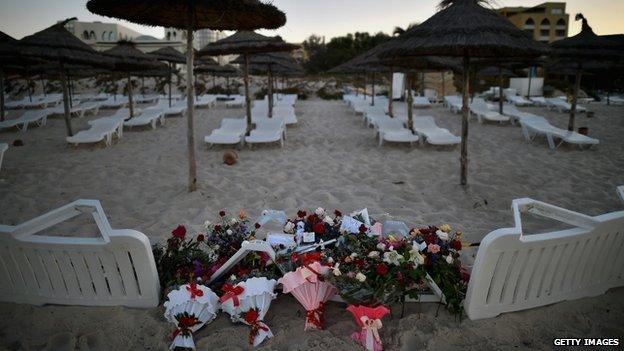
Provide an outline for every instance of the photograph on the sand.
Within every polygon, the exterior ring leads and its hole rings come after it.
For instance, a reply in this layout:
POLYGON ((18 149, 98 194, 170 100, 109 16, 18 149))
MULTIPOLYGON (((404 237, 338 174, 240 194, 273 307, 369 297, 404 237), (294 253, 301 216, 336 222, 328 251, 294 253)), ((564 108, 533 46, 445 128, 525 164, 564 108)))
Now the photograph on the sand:
POLYGON ((624 2, 613 0, 545 2, 541 0, 304 0, 5 0, 0 9, 0 350, 471 350, 618 349, 624 341, 624 24, 617 15, 624 12, 624 2))

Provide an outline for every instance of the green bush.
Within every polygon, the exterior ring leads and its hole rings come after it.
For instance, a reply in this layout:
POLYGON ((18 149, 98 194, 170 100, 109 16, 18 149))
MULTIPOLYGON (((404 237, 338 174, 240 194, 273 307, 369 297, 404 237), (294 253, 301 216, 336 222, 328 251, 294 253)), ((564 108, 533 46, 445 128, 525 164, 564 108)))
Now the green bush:
POLYGON ((327 91, 329 90, 325 88, 327 87, 323 87, 316 92, 316 95, 320 98, 324 100, 341 100, 343 97, 343 93, 339 91, 327 91))

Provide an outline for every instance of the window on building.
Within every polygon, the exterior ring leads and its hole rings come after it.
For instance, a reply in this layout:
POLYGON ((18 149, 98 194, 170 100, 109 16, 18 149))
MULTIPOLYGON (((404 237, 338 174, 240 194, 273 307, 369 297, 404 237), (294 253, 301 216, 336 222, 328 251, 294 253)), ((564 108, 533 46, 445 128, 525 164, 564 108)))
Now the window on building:
POLYGON ((550 21, 547 19, 545 19, 541 21, 540 26, 540 27, 544 29, 549 28, 550 28, 550 21))
POLYGON ((535 25, 535 21, 531 18, 530 18, 526 20, 524 25, 524 29, 533 29, 535 25))
POLYGON ((557 9, 553 9, 551 10, 551 14, 555 15, 559 15, 563 14, 563 9, 559 9, 561 8, 557 9))
POLYGON ((167 32, 166 35, 166 40, 169 41, 171 40, 171 32, 167 32))
POLYGON ((89 38, 89 34, 88 31, 85 30, 82 35, 82 38, 86 40, 90 39, 89 38))
POLYGON ((566 30, 564 29, 558 29, 555 31, 555 35, 558 37, 565 37, 566 35, 566 30))
POLYGON ((92 40, 96 40, 96 35, 94 31, 91 31, 89 35, 89 38, 92 40))
POLYGON ((565 29, 566 27, 566 21, 563 19, 559 19, 556 24, 558 30, 559 29, 565 29))
POLYGON ((110 41, 115 41, 115 36, 114 32, 110 31, 112 32, 109 32, 108 39, 110 41))
POLYGON ((101 41, 106 41, 107 39, 107 32, 103 32, 101 35, 101 41))

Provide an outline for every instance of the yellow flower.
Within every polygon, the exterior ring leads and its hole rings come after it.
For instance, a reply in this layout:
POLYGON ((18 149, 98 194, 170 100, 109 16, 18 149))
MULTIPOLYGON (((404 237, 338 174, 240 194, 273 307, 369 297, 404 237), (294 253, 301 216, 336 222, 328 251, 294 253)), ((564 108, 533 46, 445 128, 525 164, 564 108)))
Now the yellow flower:
POLYGON ((444 232, 448 233, 452 230, 450 226, 448 224, 444 224, 438 228, 440 229, 440 230, 444 232))
POLYGON ((348 263, 352 262, 352 260, 351 256, 347 256, 344 260, 347 264, 348 263))
POLYGON ((241 220, 245 220, 247 217, 247 215, 245 211, 241 209, 238 214, 238 216, 241 220))
POLYGON ((459 231, 457 231, 455 235, 455 239, 457 240, 461 240, 462 236, 463 238, 463 233, 459 231))
POLYGON ((412 229, 409 234, 412 236, 416 236, 421 234, 419 230, 420 229, 412 229))

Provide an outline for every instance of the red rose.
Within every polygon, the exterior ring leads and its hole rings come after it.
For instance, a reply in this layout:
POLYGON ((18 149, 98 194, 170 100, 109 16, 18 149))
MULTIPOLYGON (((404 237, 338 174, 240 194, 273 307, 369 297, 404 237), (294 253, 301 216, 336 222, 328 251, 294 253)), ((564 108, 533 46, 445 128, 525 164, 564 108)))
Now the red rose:
POLYGON ((362 234, 365 234, 367 231, 367 227, 363 224, 361 224, 359 228, 359 232, 362 234))
POLYGON ((203 234, 199 234, 196 239, 197 242, 203 242, 205 240, 205 236, 203 234))
POLYGON ((404 282, 404 278, 401 272, 399 271, 397 271, 396 275, 397 281, 400 283, 398 284, 403 284, 404 282))
POLYGON ((457 240, 454 240, 450 242, 449 246, 453 249, 459 251, 462 249, 462 244, 461 242, 457 240))
POLYGON ((381 276, 387 274, 389 269, 388 268, 385 264, 381 263, 376 266, 376 273, 381 276))
POLYGON ((360 268, 364 267, 365 263, 364 259, 358 258, 353 261, 355 265, 359 268, 360 268))
POLYGON ((224 217, 226 214, 227 213, 223 210, 222 209, 219 213, 219 216, 224 217))
POLYGON ((317 222, 318 222, 318 216, 316 214, 312 214, 307 217, 307 221, 308 223, 313 225, 314 224, 317 222))
POLYGON ((179 225, 177 228, 172 231, 172 234, 173 236, 182 240, 185 238, 186 230, 186 229, 183 225, 179 225))
POLYGON ((218 224, 214 226, 214 230, 216 231, 220 231, 221 230, 221 226, 218 224))
POLYGON ((342 212, 338 210, 335 210, 334 213, 335 216, 338 217, 342 217, 342 212))
POLYGON ((258 223, 255 223, 254 225, 255 229, 258 229, 262 226, 258 223))
POLYGON ((437 242, 438 238, 436 234, 434 234, 430 233, 430 234, 425 235, 424 239, 427 244, 433 244, 437 242))
POLYGON ((321 260, 321 252, 319 251, 315 251, 313 252, 305 253, 302 258, 302 263, 303 265, 307 265, 311 264, 315 262, 320 262, 321 260))
POLYGON ((323 222, 319 222, 319 223, 314 224, 313 229, 314 233, 321 235, 325 234, 325 225, 323 222))
POLYGON ((300 209, 297 213, 298 218, 305 218, 306 215, 306 211, 301 210, 300 209))

